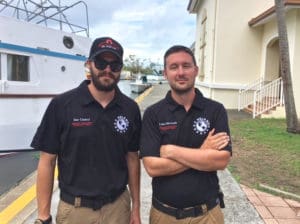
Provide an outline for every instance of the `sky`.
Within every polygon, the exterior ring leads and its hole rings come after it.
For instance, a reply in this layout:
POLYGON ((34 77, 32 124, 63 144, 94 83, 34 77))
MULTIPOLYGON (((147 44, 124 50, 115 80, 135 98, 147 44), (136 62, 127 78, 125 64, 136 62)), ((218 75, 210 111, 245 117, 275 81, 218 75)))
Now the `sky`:
POLYGON ((190 14, 187 9, 189 0, 112 0, 108 1, 102 0, 85 0, 88 6, 90 34, 91 39, 101 36, 110 36, 120 42, 124 49, 124 53, 125 59, 129 55, 134 55, 138 58, 149 60, 156 63, 162 63, 164 52, 173 45, 180 44, 190 47, 195 39, 196 18, 195 14, 190 14))
MULTIPOLYGON (((65 17, 73 24, 86 26, 87 22, 85 12, 84 1, 87 5, 88 11, 90 38, 94 39, 101 36, 109 36, 120 42, 124 49, 124 59, 133 54, 137 58, 156 63, 162 63, 164 52, 173 45, 180 44, 190 47, 195 40, 196 18, 196 14, 190 14, 187 9, 189 0, 85 0, 81 1, 75 0, 41 0, 27 1, 11 0, 10 4, 25 8, 31 9, 36 12, 36 5, 43 2, 43 6, 48 6, 52 4, 60 5, 63 7, 73 5, 73 7, 64 11, 65 17)), ((53 7, 45 12, 49 14, 57 12, 57 8, 53 7)), ((10 14, 13 9, 7 10, 1 13, 10 14)), ((56 22, 54 26, 59 26, 56 22)), ((38 16, 37 21, 41 20, 38 16)), ((27 14, 23 13, 24 17, 27 14)))

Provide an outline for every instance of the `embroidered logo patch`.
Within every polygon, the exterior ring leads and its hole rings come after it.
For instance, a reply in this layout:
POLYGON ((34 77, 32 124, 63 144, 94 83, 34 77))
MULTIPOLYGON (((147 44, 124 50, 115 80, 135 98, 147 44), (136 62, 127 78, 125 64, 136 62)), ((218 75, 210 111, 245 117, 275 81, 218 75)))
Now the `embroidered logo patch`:
POLYGON ((128 130, 129 124, 129 123, 128 119, 124 116, 117 116, 117 117, 114 122, 114 127, 116 131, 120 133, 124 133, 128 130))
POLYGON ((198 134, 203 135, 207 133, 210 127, 210 122, 205 118, 200 117, 196 119, 193 123, 193 129, 197 135, 198 134))

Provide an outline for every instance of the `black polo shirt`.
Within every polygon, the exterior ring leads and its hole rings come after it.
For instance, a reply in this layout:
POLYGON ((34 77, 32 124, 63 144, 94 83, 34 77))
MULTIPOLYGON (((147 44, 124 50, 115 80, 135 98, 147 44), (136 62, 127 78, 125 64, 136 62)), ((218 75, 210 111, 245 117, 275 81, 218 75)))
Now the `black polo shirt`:
POLYGON ((140 112, 137 104, 133 100, 121 93, 117 87, 115 97, 105 109, 93 98, 88 89, 89 80, 86 80, 78 87, 54 98, 50 103, 45 113, 41 123, 32 141, 31 146, 36 149, 49 153, 58 155, 59 181, 60 190, 76 196, 91 196, 108 197, 113 195, 125 188, 128 182, 128 172, 126 159, 125 157, 128 151, 137 151, 139 147, 139 142, 141 122, 140 112))
MULTIPOLYGON (((199 148, 202 144, 211 129, 215 128, 215 133, 220 132, 226 132, 229 134, 228 120, 226 111, 222 104, 206 98, 196 89, 196 96, 192 106, 188 112, 185 111, 184 107, 178 104, 173 100, 169 91, 164 99, 153 105, 147 108, 143 116, 140 152, 142 157, 151 156, 160 157, 160 146, 166 144, 173 144, 193 148, 199 148)), ((174 207, 181 208, 197 205, 209 200, 216 199, 219 187, 217 173, 216 171, 212 172, 200 171, 193 169, 189 169, 181 173, 175 175, 169 176, 154 177, 152 181, 153 192, 153 196, 162 202, 174 207)), ((224 149, 231 152, 231 143, 224 149)))

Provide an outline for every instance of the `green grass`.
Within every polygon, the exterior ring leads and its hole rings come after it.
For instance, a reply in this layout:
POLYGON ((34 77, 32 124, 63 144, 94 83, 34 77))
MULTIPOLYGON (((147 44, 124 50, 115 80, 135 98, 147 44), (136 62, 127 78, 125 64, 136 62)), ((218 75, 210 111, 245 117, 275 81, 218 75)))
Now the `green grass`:
POLYGON ((233 145, 233 157, 229 166, 229 169, 238 181, 247 185, 256 186, 260 183, 264 183, 270 186, 291 192, 300 195, 300 135, 286 132, 286 123, 284 119, 246 119, 242 120, 234 120, 230 121, 231 134, 233 145))
POLYGON ((232 133, 236 133, 242 131, 243 136, 251 141, 255 141, 270 147, 275 150, 280 151, 283 153, 287 152, 294 153, 300 153, 300 135, 296 134, 286 133, 286 124, 284 119, 254 119, 252 120, 245 120, 237 122, 233 122, 231 125, 232 133))

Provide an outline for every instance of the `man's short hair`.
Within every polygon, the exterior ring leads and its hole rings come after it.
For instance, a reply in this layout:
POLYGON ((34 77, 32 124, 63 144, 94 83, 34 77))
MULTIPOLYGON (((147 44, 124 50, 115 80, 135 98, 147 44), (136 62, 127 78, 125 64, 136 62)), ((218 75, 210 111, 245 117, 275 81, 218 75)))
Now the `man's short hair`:
POLYGON ((166 60, 168 56, 174 53, 181 52, 185 52, 189 54, 192 58, 194 64, 197 65, 196 60, 194 54, 191 49, 182 45, 175 45, 171 47, 165 52, 164 57, 164 67, 166 67, 166 60))

